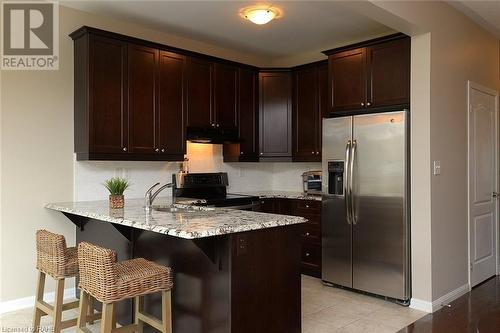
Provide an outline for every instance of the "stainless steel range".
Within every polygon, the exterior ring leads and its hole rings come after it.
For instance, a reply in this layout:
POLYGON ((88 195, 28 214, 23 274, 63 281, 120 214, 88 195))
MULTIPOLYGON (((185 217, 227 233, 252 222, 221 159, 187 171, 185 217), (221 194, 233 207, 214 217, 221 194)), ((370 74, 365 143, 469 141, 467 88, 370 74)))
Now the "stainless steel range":
POLYGON ((196 199, 195 204, 203 206, 223 207, 225 208, 245 210, 260 211, 260 205, 259 197, 255 196, 227 193, 227 186, 229 185, 227 173, 221 172, 219 173, 178 173, 172 175, 175 186, 174 190, 174 194, 177 199, 196 199))

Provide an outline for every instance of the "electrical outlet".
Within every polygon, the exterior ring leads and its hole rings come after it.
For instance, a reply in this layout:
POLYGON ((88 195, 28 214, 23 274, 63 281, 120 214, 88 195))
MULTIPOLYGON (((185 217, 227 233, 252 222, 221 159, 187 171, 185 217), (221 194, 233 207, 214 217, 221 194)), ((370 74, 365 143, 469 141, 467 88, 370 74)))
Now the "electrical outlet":
POLYGON ((433 162, 433 174, 436 175, 441 175, 441 167, 440 160, 439 162, 438 160, 433 162))

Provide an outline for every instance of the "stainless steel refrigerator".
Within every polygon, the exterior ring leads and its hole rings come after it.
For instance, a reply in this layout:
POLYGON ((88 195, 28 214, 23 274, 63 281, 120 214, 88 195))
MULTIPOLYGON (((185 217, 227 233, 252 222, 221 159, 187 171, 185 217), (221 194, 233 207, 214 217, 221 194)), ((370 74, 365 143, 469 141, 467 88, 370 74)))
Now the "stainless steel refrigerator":
POLYGON ((409 216, 408 111, 399 111, 364 115, 323 119, 323 136, 322 161, 323 177, 322 226, 322 281, 388 297, 405 302, 410 301, 409 216))

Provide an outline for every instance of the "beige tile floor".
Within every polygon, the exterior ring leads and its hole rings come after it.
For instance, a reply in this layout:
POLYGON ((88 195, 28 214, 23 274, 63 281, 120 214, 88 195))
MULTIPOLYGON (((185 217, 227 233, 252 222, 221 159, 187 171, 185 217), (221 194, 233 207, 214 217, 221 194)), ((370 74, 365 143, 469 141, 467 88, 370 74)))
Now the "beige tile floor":
MULTIPOLYGON (((323 286, 319 279, 303 276, 302 281, 302 333, 350 333, 359 332, 368 333, 372 332, 377 333, 395 332, 422 317, 426 313, 397 305, 375 298, 336 288, 323 286)), ((0 331, 7 333, 29 333, 32 317, 32 308, 0 315, 0 331)), ((50 321, 48 317, 42 317, 42 333, 51 333, 50 321)), ((76 317, 76 310, 64 312, 64 319, 76 317)), ((90 326, 91 332, 99 333, 99 320, 94 325, 90 326)), ((63 331, 65 333, 74 332, 75 328, 70 328, 63 331)))
POLYGON ((356 332, 363 333, 383 333, 396 332, 411 323, 426 315, 426 313, 398 305, 376 298, 333 287, 324 286, 319 279, 306 276, 302 276, 302 333, 352 333, 356 332))

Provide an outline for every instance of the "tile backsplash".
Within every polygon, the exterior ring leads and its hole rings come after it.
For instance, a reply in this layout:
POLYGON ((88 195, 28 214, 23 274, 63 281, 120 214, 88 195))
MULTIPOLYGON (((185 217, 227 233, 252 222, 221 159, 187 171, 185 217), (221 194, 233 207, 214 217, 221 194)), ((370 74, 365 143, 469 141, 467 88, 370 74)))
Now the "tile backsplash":
MULTIPOLYGON (((223 163, 222 146, 218 145, 192 144, 188 143, 187 155, 189 159, 189 172, 227 172, 230 184, 228 191, 234 192, 279 190, 302 191, 301 176, 302 172, 309 170, 316 170, 321 168, 321 163, 223 163)), ((75 161, 74 183, 74 200, 78 201, 106 199, 108 194, 102 184, 106 179, 115 176, 128 177, 132 183, 131 188, 125 193, 128 198, 137 198, 142 197, 147 189, 156 182, 166 183, 171 181, 171 173, 176 173, 180 166, 180 162, 149 162, 127 161, 75 161)), ((164 192, 165 196, 171 194, 168 190, 164 192)))

